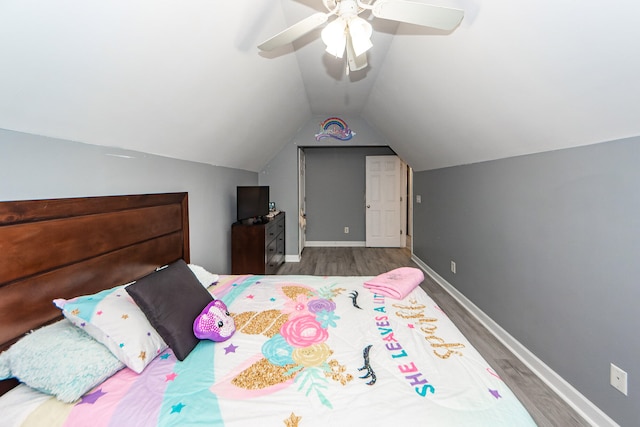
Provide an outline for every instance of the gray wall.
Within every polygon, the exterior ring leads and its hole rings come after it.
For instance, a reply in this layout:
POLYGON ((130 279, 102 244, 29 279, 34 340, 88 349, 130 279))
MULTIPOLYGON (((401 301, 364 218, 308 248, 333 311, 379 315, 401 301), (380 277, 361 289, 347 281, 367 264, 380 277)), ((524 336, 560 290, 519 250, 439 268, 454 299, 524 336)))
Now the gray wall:
POLYGON ((383 155, 394 155, 394 151, 387 147, 309 147, 304 149, 306 157, 306 200, 307 226, 306 241, 339 241, 364 242, 366 238, 365 231, 365 162, 366 156, 383 155), (349 226, 349 234, 344 233, 344 226, 349 226))
POLYGON ((191 261, 203 266, 216 273, 230 273, 230 228, 236 217, 236 185, 256 185, 258 180, 257 173, 173 159, 136 152, 78 143, 4 130, 0 130, 0 201, 145 193, 176 192, 189 192, 191 261))
POLYGON ((298 241, 299 237, 298 214, 298 147, 344 147, 389 145, 387 141, 364 120, 360 117, 344 115, 340 116, 356 134, 350 141, 341 141, 331 138, 324 138, 317 142, 314 135, 320 131, 320 124, 329 116, 315 116, 306 123, 295 136, 265 167, 259 174, 259 185, 270 185, 270 197, 277 205, 280 210, 284 210, 287 214, 286 223, 286 255, 298 255, 298 241))
POLYGON ((414 254, 429 265, 550 367, 622 426, 640 426, 640 339, 638 335, 640 291, 640 137, 613 142, 444 169, 415 173, 413 194, 422 196, 422 203, 414 205, 414 254), (612 362, 627 371, 629 396, 625 396, 609 385, 609 367, 612 362), (457 275, 450 272, 450 260, 457 262, 457 275))

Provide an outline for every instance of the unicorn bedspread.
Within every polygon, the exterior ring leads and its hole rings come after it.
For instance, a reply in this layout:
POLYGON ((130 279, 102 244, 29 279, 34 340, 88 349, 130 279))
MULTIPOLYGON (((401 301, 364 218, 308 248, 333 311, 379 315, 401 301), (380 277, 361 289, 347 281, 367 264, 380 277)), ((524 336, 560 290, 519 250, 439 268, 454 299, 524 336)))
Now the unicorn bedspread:
POLYGON ((227 342, 202 341, 182 363, 168 350, 162 353, 139 375, 128 369, 121 370, 74 404, 66 404, 41 396, 27 403, 30 413, 23 418, 22 425, 99 426, 299 426, 422 425, 445 426, 529 426, 535 424, 511 391, 421 287, 414 289, 402 300, 391 299, 364 288, 364 277, 268 276, 221 276, 219 283, 209 288, 215 297, 224 301, 235 320, 237 331, 227 342))

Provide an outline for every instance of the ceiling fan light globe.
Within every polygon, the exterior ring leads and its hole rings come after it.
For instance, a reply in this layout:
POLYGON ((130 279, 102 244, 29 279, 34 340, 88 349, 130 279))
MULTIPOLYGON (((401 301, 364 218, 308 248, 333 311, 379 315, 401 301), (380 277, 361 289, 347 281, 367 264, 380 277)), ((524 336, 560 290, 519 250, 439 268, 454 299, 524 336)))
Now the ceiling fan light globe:
POLYGON ((344 20, 340 19, 336 19, 327 25, 321 32, 321 37, 326 46, 327 46, 326 51, 333 56, 341 58, 343 57, 346 46, 346 24, 344 20))
POLYGON ((343 58, 346 45, 345 43, 345 46, 341 48, 340 47, 332 46, 327 46, 326 51, 328 53, 332 56, 336 57, 337 58, 343 58))
POLYGON ((346 50, 347 54, 348 71, 356 71, 364 69, 368 66, 366 52, 360 55, 356 55, 354 50, 353 43, 350 33, 347 38, 347 46, 346 50))
POLYGON ((355 55, 359 56, 366 52, 373 46, 370 38, 372 34, 372 28, 369 22, 359 17, 355 17, 349 21, 348 27, 352 45, 355 55))

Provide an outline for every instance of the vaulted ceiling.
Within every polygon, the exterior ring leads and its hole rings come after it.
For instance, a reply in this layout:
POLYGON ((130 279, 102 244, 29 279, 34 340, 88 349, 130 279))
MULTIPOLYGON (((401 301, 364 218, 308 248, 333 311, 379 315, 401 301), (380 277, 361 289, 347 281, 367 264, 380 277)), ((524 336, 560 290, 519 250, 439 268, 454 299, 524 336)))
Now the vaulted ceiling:
POLYGON ((345 62, 325 54, 318 30, 281 49, 263 54, 255 46, 295 22, 323 9, 321 0, 7 0, 0 2, 0 128, 88 143, 129 149, 258 172, 315 115, 339 116, 345 114, 361 116, 417 171, 608 141, 640 134, 640 24, 640 3, 630 0, 606 1, 413 0, 463 9, 466 15, 458 29, 447 32, 372 18, 367 12, 362 14, 374 27, 368 68, 345 75, 345 62))

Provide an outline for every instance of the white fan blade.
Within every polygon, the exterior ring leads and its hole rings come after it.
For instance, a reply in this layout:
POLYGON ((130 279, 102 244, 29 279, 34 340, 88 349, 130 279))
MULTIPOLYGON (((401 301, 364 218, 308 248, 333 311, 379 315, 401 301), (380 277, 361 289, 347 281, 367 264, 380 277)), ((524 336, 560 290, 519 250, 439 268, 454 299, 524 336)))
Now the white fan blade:
POLYGON ((372 12, 374 16, 385 19, 408 23, 445 30, 452 30, 458 26, 464 15, 464 10, 443 7, 420 3, 407 1, 389 0, 381 0, 376 2, 373 6, 372 12))
POLYGON ((350 71, 357 71, 365 68, 368 66, 367 57, 366 51, 360 55, 356 55, 354 50, 352 41, 350 36, 347 36, 347 46, 346 46, 348 66, 350 71))
POLYGON ((258 48, 264 51, 269 51, 292 42, 313 30, 327 21, 330 14, 318 12, 302 20, 290 27, 286 29, 259 45, 258 48))

